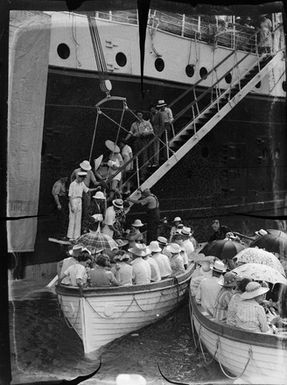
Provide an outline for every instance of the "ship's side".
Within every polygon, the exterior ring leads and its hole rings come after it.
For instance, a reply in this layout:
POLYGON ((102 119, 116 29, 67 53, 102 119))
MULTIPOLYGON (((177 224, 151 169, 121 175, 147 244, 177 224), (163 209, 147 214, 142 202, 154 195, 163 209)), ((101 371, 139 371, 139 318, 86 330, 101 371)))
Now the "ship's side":
MULTIPOLYGON (((106 96, 99 85, 103 79, 109 79, 112 84, 111 95, 126 96, 128 107, 133 110, 141 109, 147 114, 151 104, 162 98, 169 104, 186 90, 199 83, 195 90, 196 96, 200 95, 218 79, 230 70, 234 79, 257 62, 256 53, 252 53, 232 72, 233 65, 245 55, 244 45, 219 68, 205 79, 201 79, 202 73, 211 71, 217 64, 231 53, 233 46, 225 46, 199 38, 196 34, 187 35, 150 26, 146 32, 144 89, 142 93, 140 81, 140 58, 138 40, 138 26, 135 20, 104 20, 101 16, 96 20, 96 30, 99 52, 94 50, 86 16, 66 13, 51 13, 51 42, 43 134, 39 206, 39 213, 49 215, 49 219, 38 222, 35 257, 31 256, 29 263, 50 262, 58 258, 58 249, 46 241, 53 232, 56 224, 53 214, 52 185, 62 175, 68 175, 81 161, 89 157, 97 113, 95 104, 106 96)), ((258 226, 264 227, 262 221, 234 214, 255 213, 271 215, 284 214, 286 194, 286 132, 285 101, 286 89, 285 62, 282 61, 223 119, 180 161, 152 188, 159 198, 162 215, 171 218, 178 214, 194 226, 199 240, 204 240, 207 235, 206 230, 212 216, 224 217, 224 221, 235 229, 247 232, 258 226)), ((101 154, 107 155, 104 144, 105 139, 116 140, 118 126, 102 115, 97 125, 92 160, 101 154)), ((119 122, 122 111, 121 103, 113 102, 104 106, 103 111, 115 121, 119 122)), ((125 136, 134 118, 132 114, 125 112, 120 136, 125 136)), ((182 107, 193 100, 194 94, 190 92, 185 100, 172 106, 175 116, 182 107)), ((174 126, 178 131, 183 124, 193 117, 188 111, 174 126)), ((229 87, 228 78, 224 78, 219 85, 223 89, 229 87)), ((276 37, 277 43, 285 50, 282 34, 276 37)))

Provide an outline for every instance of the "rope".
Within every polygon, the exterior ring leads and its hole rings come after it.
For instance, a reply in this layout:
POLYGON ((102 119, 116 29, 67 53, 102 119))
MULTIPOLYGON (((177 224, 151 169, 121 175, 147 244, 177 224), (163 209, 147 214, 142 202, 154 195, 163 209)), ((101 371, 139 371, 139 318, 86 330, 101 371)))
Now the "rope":
POLYGON ((72 37, 75 44, 75 53, 77 64, 80 68, 82 65, 80 61, 79 62, 78 54, 78 50, 79 44, 77 40, 76 31, 76 22, 75 15, 76 14, 72 13, 72 23, 71 27, 72 37))
POLYGON ((199 345, 202 355, 203 358, 206 365, 210 365, 213 361, 214 360, 217 353, 219 344, 217 340, 217 343, 215 352, 211 358, 210 362, 209 360, 208 362, 205 357, 206 353, 204 352, 201 340, 201 331, 202 325, 200 325, 199 330, 198 337, 199 345))
POLYGON ((98 122, 99 116, 101 113, 100 109, 98 107, 97 109, 97 115, 96 119, 95 126, 92 139, 91 147, 90 149, 89 162, 91 162, 92 154, 94 146, 95 139, 96 133, 98 122))
MULTIPOLYGON (((219 358, 219 356, 218 355, 217 360, 219 364, 221 370, 224 375, 228 378, 232 380, 235 380, 243 376, 250 362, 253 357, 253 353, 252 348, 250 345, 248 352, 248 356, 249 356, 247 361, 244 367, 242 372, 237 376, 231 376, 225 371, 219 358)), ((221 345, 220 337, 218 337, 218 346, 221 345)), ((221 354, 222 356, 222 351, 221 354)))
POLYGON ((117 319, 121 318, 124 314, 128 312, 128 311, 132 305, 134 301, 134 295, 130 303, 124 311, 118 316, 112 317, 112 314, 111 316, 107 316, 100 313, 95 309, 87 298, 86 297, 86 301, 88 304, 92 309, 100 318, 105 319, 117 319))
POLYGON ((135 302, 139 308, 142 312, 149 312, 155 310, 155 309, 160 302, 161 302, 162 292, 160 292, 160 298, 158 302, 157 302, 153 308, 153 309, 144 310, 140 305, 137 300, 134 294, 134 297, 133 295, 135 302))
POLYGON ((115 142, 116 146, 118 141, 120 130, 122 125, 123 119, 125 112, 126 108, 127 110, 127 105, 125 101, 123 101, 123 107, 121 115, 120 122, 118 125, 118 129, 116 138, 115 142))

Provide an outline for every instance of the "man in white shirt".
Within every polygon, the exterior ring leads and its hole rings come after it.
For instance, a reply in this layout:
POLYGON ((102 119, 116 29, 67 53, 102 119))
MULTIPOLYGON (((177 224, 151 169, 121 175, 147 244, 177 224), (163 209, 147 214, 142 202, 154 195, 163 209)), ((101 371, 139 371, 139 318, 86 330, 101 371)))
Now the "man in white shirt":
POLYGON ((202 309, 210 315, 213 316, 215 308, 216 299, 219 292, 222 286, 218 282, 222 274, 226 273, 226 267, 222 261, 215 261, 215 262, 212 268, 212 277, 208 278, 204 278, 200 283, 195 298, 197 303, 201 305, 202 309))
POLYGON ((193 261, 194 257, 194 254, 195 250, 194 245, 190 239, 191 235, 192 235, 191 228, 189 227, 183 227, 183 228, 181 231, 181 235, 183 239, 183 244, 182 244, 185 249, 188 259, 189 262, 193 261))
MULTIPOLYGON (((108 207, 105 214, 104 225, 104 226, 101 233, 109 235, 112 237, 115 235, 118 235, 118 230, 119 230, 116 225, 117 220, 117 216, 119 213, 123 208, 123 203, 122 199, 116 199, 112 201, 112 206, 108 207)), ((120 238, 120 235, 116 237, 120 238)))
POLYGON ((149 248, 151 252, 151 257, 157 264, 159 268, 161 279, 164 279, 168 277, 172 274, 172 270, 171 268, 169 259, 167 255, 161 253, 162 251, 161 247, 159 245, 158 241, 153 241, 149 244, 149 248))
POLYGON ((76 174, 76 179, 70 184, 68 196, 69 196, 69 224, 68 229, 67 236, 70 240, 74 240, 78 238, 81 234, 81 229, 82 207, 82 200, 83 192, 96 191, 98 188, 89 189, 83 181, 87 174, 86 172, 81 171, 76 174))
MULTIPOLYGON (((164 100, 159 100, 157 105, 156 107, 158 108, 162 118, 164 126, 164 131, 161 136, 161 140, 165 142, 167 146, 169 144, 168 143, 172 138, 173 127, 172 125, 174 118, 173 120, 173 115, 171 109, 167 107, 167 105, 164 100)), ((165 153, 166 158, 167 156, 167 148, 166 150, 162 152, 165 153)))
POLYGON ((133 157, 133 153, 132 148, 128 145, 124 139, 122 139, 119 144, 120 150, 121 148, 121 153, 123 160, 124 164, 128 163, 125 168, 123 172, 123 180, 125 183, 125 194, 130 194, 131 190, 131 184, 130 180, 126 181, 126 177, 128 180, 130 176, 133 171, 133 161, 130 161, 133 157))
POLYGON ((82 289, 87 283, 87 275, 86 266, 89 260, 86 255, 79 255, 78 258, 78 263, 72 265, 67 268, 59 282, 60 283, 65 279, 67 283, 66 284, 70 286, 80 287, 78 288, 82 289))
POLYGON ((151 255, 151 251, 148 246, 147 249, 148 255, 143 259, 149 263, 151 270, 151 282, 157 282, 161 280, 161 276, 158 264, 157 263, 150 255, 151 255))
POLYGON ((134 244, 136 245, 132 248, 131 248, 127 250, 132 254, 133 260, 131 264, 133 269, 132 271, 133 279, 133 283, 137 285, 149 284, 151 281, 151 268, 149 263, 142 258, 149 254, 148 253, 146 246, 147 245, 141 244, 134 244))

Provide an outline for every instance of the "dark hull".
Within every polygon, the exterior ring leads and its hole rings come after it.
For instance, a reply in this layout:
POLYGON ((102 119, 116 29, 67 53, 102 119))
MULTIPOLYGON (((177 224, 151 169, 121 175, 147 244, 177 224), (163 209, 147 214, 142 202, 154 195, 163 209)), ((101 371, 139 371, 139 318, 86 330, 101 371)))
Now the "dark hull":
MULTIPOLYGON (((235 230, 247 232, 266 226, 275 227, 274 221, 266 221, 238 215, 242 213, 253 213, 270 216, 284 214, 286 186, 287 150, 287 139, 285 111, 286 107, 285 98, 277 99, 253 94, 246 97, 189 153, 164 177, 152 189, 159 198, 162 215, 172 220, 174 216, 179 215, 195 227, 195 234, 199 240, 204 240, 208 235, 211 217, 223 217, 222 221, 235 230)), ((88 159, 96 117, 95 104, 106 95, 100 91, 98 76, 93 73, 49 68, 42 152, 41 181, 39 205, 39 214, 47 214, 46 219, 39 220, 35 256, 29 257, 29 263, 51 262, 60 258, 58 247, 49 243, 47 239, 55 231, 55 221, 51 191, 53 183, 62 175, 70 175, 71 171, 84 159, 88 159)), ((147 112, 150 105, 161 99, 171 102, 188 87, 183 84, 144 79, 144 94, 141 93, 140 80, 134 77, 111 75, 113 87, 112 95, 125 96, 130 109, 142 109, 147 112)), ((115 140, 118 128, 103 118, 97 129, 95 145, 92 159, 105 152, 104 141, 108 139, 115 140)), ((110 109, 105 111, 117 121, 120 119, 121 107, 119 103, 104 106, 110 109)), ((132 115, 127 114, 123 125, 128 129, 133 119, 132 115)), ((180 106, 174 106, 174 114, 180 106)), ((189 119, 186 115, 181 123, 189 119)), ((136 206, 131 212, 136 214, 136 206)), ((204 90, 199 88, 198 93, 204 90)))

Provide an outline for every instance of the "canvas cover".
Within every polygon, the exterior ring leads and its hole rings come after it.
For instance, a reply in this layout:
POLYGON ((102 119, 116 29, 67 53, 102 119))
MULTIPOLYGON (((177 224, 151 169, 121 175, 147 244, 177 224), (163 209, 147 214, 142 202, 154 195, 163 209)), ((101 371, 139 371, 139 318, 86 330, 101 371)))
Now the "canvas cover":
MULTIPOLYGON (((50 16, 40 12, 16 11, 10 13, 9 50, 9 82, 8 105, 8 133, 7 154, 8 158, 7 171, 7 217, 15 217, 32 216, 38 214, 42 138, 48 68, 50 35, 50 16)), ((37 218, 24 218, 26 219, 11 220, 7 222, 8 239, 8 252, 30 252, 34 250, 37 227, 37 218)))

